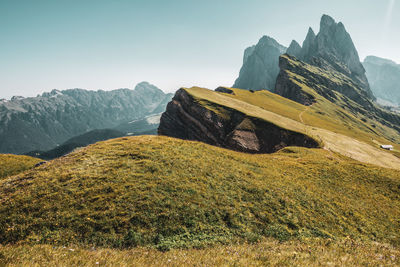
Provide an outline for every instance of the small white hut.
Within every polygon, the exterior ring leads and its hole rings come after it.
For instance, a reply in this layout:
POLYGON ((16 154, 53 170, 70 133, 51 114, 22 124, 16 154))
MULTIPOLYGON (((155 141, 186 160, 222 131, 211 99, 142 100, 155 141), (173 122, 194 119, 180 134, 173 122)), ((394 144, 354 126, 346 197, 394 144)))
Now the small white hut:
POLYGON ((393 150, 393 146, 391 145, 382 145, 380 146, 382 149, 391 150, 392 151, 393 150))

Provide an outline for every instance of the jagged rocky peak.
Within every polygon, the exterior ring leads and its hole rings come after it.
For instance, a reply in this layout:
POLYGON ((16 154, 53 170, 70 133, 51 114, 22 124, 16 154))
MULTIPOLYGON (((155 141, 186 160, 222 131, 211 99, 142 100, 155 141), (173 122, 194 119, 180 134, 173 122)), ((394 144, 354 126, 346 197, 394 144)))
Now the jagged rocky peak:
POLYGON ((286 53, 292 55, 296 57, 299 57, 301 53, 302 48, 298 42, 294 40, 293 40, 290 45, 289 48, 288 48, 286 53))
POLYGON ((328 15, 324 14, 323 15, 321 18, 320 25, 320 31, 323 32, 324 32, 330 29, 331 27, 336 25, 336 23, 334 19, 328 15))
POLYGON ((232 87, 250 90, 264 90, 262 89, 272 90, 275 86, 276 78, 279 72, 278 62, 280 55, 286 52, 287 48, 280 44, 274 39, 268 36, 263 36, 256 45, 250 47, 245 50, 243 60, 243 65, 240 71, 240 74, 232 87))
POLYGON ((350 35, 346 30, 344 24, 340 22, 338 23, 331 17, 327 15, 323 15, 321 19, 319 33, 316 35, 312 28, 309 28, 308 33, 303 43, 303 45, 300 51, 292 49, 287 51, 288 53, 307 63, 320 67, 327 70, 335 70, 349 77, 361 88, 365 91, 370 99, 374 99, 374 97, 369 86, 364 67, 360 61, 358 53, 350 35))
POLYGON ((315 51, 316 47, 316 37, 315 33, 311 27, 310 27, 308 31, 307 35, 303 43, 302 50, 300 51, 298 56, 294 55, 295 56, 302 60, 309 60, 313 52, 315 51))

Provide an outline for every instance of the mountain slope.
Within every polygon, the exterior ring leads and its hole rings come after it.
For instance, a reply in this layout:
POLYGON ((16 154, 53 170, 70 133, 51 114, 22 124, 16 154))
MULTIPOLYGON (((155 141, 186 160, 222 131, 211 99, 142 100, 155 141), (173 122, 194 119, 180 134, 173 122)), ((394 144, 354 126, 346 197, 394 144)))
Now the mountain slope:
POLYGON ((27 156, 14 155, 8 154, 0 154, 0 179, 2 179, 9 176, 15 175, 32 168, 41 161, 40 159, 27 156))
MULTIPOLYGON (((400 116, 396 114, 383 109, 370 100, 363 90, 358 87, 353 81, 346 76, 333 70, 326 70, 304 63, 289 55, 284 55, 280 57, 280 63, 281 71, 278 77, 275 92, 278 94, 303 104, 309 105, 320 100, 323 104, 326 100, 348 111, 356 117, 365 121, 371 120, 385 126, 385 130, 380 131, 383 136, 392 141, 399 139, 388 133, 395 132, 396 137, 400 132, 400 116)), ((370 127, 377 128, 376 123, 370 124, 369 131, 376 132, 370 127)), ((324 112, 325 107, 321 106, 321 112, 324 112)))
POLYGON ((323 15, 320 22, 320 31, 316 36, 314 31, 310 28, 306 38, 301 49, 295 45, 296 49, 291 48, 288 53, 307 63, 311 64, 326 70, 334 70, 350 78, 365 94, 370 99, 375 99, 370 89, 366 75, 357 51, 350 35, 346 30, 342 22, 337 23, 334 19, 327 15, 323 15))
POLYGON ((144 136, 122 138, 98 143, 20 175, 8 178, 0 182, 0 239, 2 243, 22 241, 31 243, 88 244, 119 247, 123 246, 150 245, 160 248, 203 246, 217 242, 230 242, 243 239, 252 240, 267 236, 282 240, 315 237, 343 238, 347 236, 357 239, 382 241, 399 244, 400 199, 400 172, 359 163, 350 159, 321 149, 287 148, 277 153, 268 155, 251 155, 223 149, 197 142, 184 141, 167 137, 144 136))
POLYGON ((364 60, 363 65, 366 70, 367 77, 370 84, 372 90, 374 94, 377 98, 391 102, 395 105, 400 106, 400 65, 398 65, 393 61, 371 56, 369 56, 364 60))
MULTIPOLYGON (((309 147, 316 147, 321 146, 327 149, 358 160, 364 162, 392 168, 400 168, 399 147, 400 136, 398 132, 370 118, 362 117, 358 118, 350 112, 340 106, 317 94, 314 90, 299 83, 319 100, 313 105, 308 107, 264 90, 253 93, 247 90, 229 89, 233 93, 224 93, 216 92, 202 88, 185 88, 178 91, 162 117, 159 129, 159 134, 191 140, 199 140, 210 144, 244 152, 257 153, 273 152, 289 145, 309 147), (379 148, 379 144, 392 144, 397 150, 390 152, 385 151, 379 148), (290 143, 291 137, 294 132, 302 136, 299 142, 290 143), (310 146, 306 140, 316 141, 318 145, 310 146), (273 146, 273 150, 263 149, 273 146)), ((345 97, 337 92, 339 98, 345 97)))
POLYGON ((88 91, 80 89, 75 89, 60 91, 54 90, 50 93, 45 93, 40 96, 31 98, 24 98, 14 97, 11 101, 4 100, 0 102, 0 153, 22 153, 34 150, 47 150, 52 148, 72 137, 94 129, 102 129, 115 127, 122 123, 143 118, 151 114, 158 113, 165 108, 166 103, 171 99, 171 94, 165 94, 159 89, 154 86, 144 82, 137 85, 135 90, 123 89, 111 91, 88 91))

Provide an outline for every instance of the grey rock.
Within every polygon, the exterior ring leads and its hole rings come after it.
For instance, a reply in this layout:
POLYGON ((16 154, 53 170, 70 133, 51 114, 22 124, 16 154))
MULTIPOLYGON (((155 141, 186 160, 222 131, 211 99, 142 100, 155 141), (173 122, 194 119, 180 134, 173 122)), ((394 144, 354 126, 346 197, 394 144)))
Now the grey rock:
POLYGON ((293 40, 290 45, 289 48, 288 48, 286 53, 294 56, 298 58, 301 56, 302 47, 300 45, 297 41, 293 40))
POLYGON ((286 47, 281 45, 271 37, 265 36, 259 40, 258 45, 250 47, 245 50, 243 61, 243 65, 240 71, 239 77, 238 77, 233 86, 234 88, 258 90, 273 90, 275 86, 276 78, 279 72, 278 61, 279 63, 279 56, 286 52, 286 47))
POLYGON ((234 91, 230 89, 223 87, 217 87, 219 88, 215 89, 216 92, 227 93, 225 94, 230 94, 234 95, 234 91))

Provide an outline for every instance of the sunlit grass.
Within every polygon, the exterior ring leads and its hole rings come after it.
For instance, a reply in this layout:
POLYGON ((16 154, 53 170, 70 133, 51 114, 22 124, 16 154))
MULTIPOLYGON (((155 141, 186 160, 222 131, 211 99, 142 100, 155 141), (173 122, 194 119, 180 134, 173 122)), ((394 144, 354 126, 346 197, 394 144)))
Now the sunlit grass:
POLYGON ((243 244, 223 245, 202 249, 192 249, 180 250, 176 249, 166 252, 161 252, 153 249, 143 248, 138 248, 126 250, 93 248, 89 249, 83 249, 75 246, 67 247, 55 247, 47 245, 23 246, 0 246, 0 266, 5 263, 9 266, 247 266, 382 266, 400 266, 400 250, 389 245, 369 242, 362 243, 349 239, 338 241, 326 239, 320 239, 301 241, 279 242, 275 240, 267 239, 254 244, 243 244))
POLYGON ((166 137, 144 136, 118 139, 98 143, 30 171, 0 181, 0 240, 4 243, 23 242, 32 244, 43 243, 62 245, 76 244, 114 247, 149 246, 164 250, 175 248, 201 248, 218 244, 227 244, 242 240, 255 242, 264 237, 272 237, 282 241, 318 237, 338 239, 348 236, 357 240, 376 241, 400 245, 400 172, 364 164, 322 149, 287 148, 278 153, 267 155, 251 155, 223 149, 197 142, 190 142, 166 137))
POLYGON ((0 154, 0 179, 9 176, 17 174, 24 171, 32 168, 38 163, 42 160, 35 158, 27 156, 23 156, 8 154, 0 154))

